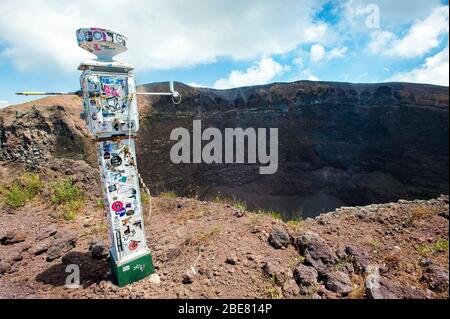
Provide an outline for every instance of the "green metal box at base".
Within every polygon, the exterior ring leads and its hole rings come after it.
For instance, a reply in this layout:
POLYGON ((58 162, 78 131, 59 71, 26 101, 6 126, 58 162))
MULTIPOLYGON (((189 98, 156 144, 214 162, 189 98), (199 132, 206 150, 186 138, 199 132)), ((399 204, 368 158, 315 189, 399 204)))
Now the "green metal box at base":
POLYGON ((151 254, 149 253, 121 265, 117 265, 117 263, 111 257, 110 264, 115 283, 120 287, 123 287, 127 285, 140 280, 154 273, 154 267, 151 254))

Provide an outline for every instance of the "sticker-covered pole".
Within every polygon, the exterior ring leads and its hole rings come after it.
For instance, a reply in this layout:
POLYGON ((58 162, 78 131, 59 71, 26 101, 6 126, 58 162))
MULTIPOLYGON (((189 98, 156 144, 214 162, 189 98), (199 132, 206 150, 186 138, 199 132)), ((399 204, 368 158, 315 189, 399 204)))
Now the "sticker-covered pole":
POLYGON ((123 286, 144 278, 154 272, 152 256, 147 245, 144 224, 144 216, 142 208, 136 159, 134 138, 139 128, 139 122, 135 83, 132 66, 126 63, 113 60, 114 56, 126 50, 127 38, 119 32, 101 28, 83 28, 76 31, 79 46, 96 55, 98 59, 86 61, 80 64, 79 70, 83 71, 80 79, 84 108, 84 116, 86 120, 88 130, 94 135, 97 145, 98 159, 111 240, 111 264, 112 272, 119 286, 123 286))
POLYGON ((124 62, 115 61, 113 57, 127 50, 127 37, 119 32, 102 28, 81 28, 76 31, 78 46, 96 55, 97 59, 89 60, 80 64, 78 68, 82 73, 80 79, 81 90, 74 92, 18 92, 17 95, 77 95, 83 97, 83 116, 86 120, 87 128, 94 137, 96 142, 104 199, 106 207, 111 241, 111 256, 110 261, 113 275, 118 285, 122 287, 146 277, 154 272, 152 256, 147 244, 144 226, 144 217, 141 200, 134 139, 139 128, 139 119, 136 95, 171 95, 174 104, 181 104, 181 95, 174 88, 173 81, 169 85, 169 92, 137 92, 133 72, 133 66, 124 62))

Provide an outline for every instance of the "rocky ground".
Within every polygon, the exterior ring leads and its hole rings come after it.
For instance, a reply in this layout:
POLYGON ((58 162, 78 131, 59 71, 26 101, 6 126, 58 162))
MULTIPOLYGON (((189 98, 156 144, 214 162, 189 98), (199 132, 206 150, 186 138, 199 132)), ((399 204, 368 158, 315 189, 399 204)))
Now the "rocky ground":
POLYGON ((45 187, 37 196, 23 207, 16 209, 2 209, 0 216, 0 298, 448 298, 448 271, 449 267, 448 228, 449 196, 423 201, 405 201, 361 207, 344 207, 316 218, 286 223, 271 215, 251 213, 227 203, 207 202, 186 198, 155 198, 147 205, 146 230, 158 275, 122 288, 112 285, 108 263, 108 235, 103 209, 96 204, 99 198, 96 171, 82 160, 59 159, 50 162, 38 171, 47 183, 57 177, 73 178, 88 194, 83 211, 74 220, 68 221, 61 219, 58 206, 51 204, 45 187), (65 287, 66 279, 73 264, 80 266, 81 286, 77 288, 65 287))

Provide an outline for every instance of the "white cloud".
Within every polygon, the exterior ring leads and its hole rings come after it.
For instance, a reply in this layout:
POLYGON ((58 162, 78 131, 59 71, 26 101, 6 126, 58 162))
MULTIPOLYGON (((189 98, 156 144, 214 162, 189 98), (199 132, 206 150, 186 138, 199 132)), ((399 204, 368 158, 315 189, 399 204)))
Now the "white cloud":
POLYGON ((9 106, 9 102, 5 100, 0 100, 0 109, 4 108, 8 106, 9 106))
POLYGON ((387 79, 386 81, 398 81, 407 82, 424 83, 440 85, 447 86, 449 85, 449 48, 448 46, 440 52, 432 56, 427 58, 425 62, 422 66, 411 71, 402 73, 398 73, 387 79))
POLYGON ((266 1, 252 0, 236 2, 223 0, 217 1, 136 0, 131 3, 120 0, 81 0, 69 5, 63 1, 43 0, 2 1, 0 3, 0 41, 5 48, 0 54, 0 60, 6 60, 22 70, 49 68, 75 72, 79 62, 92 56, 77 46, 74 31, 81 26, 104 26, 124 32, 129 37, 129 51, 118 57, 122 60, 135 64, 137 70, 185 67, 214 62, 220 57, 251 60, 259 57, 286 53, 296 48, 299 44, 327 39, 332 33, 325 24, 311 22, 315 8, 321 5, 321 1, 307 0, 300 2, 296 0, 276 1, 266 1))
POLYGON ((325 49, 322 45, 318 44, 314 44, 316 45, 312 45, 310 51, 310 57, 312 62, 316 63, 320 61, 324 58, 325 54, 325 49))
POLYGON ((321 80, 315 75, 314 75, 311 69, 303 69, 298 76, 295 76, 289 79, 288 81, 292 82, 302 80, 317 81, 321 80))
POLYGON ((295 65, 297 65, 301 68, 303 68, 304 67, 303 58, 301 57, 298 57, 294 58, 294 59, 292 63, 295 65))
MULTIPOLYGON (((344 58, 347 51, 349 49, 346 47, 333 48, 332 50, 328 51, 325 49, 325 47, 319 44, 315 44, 311 46, 310 53, 310 57, 311 61, 315 63, 319 62, 324 59, 328 61, 337 58, 344 58)), ((295 59, 294 62, 295 64, 295 59)))
POLYGON ((367 47, 371 53, 406 58, 412 58, 422 56, 434 48, 438 47, 440 43, 440 39, 443 35, 448 34, 449 28, 449 6, 440 6, 433 11, 426 19, 418 21, 411 26, 403 38, 399 38, 393 33, 389 31, 375 31, 372 35, 372 40, 367 47))
POLYGON ((305 69, 307 70, 302 71, 302 78, 306 79, 310 81, 319 81, 319 78, 313 74, 311 73, 313 72, 309 69, 305 69))
POLYGON ((342 47, 338 48, 335 48, 328 52, 327 57, 327 59, 332 60, 330 59, 340 58, 344 58, 346 53, 348 49, 347 47, 342 47))
POLYGON ((262 58, 260 61, 254 64, 250 67, 244 71, 234 70, 229 74, 228 78, 224 78, 217 80, 214 84, 214 88, 221 89, 225 89, 235 87, 254 85, 266 84, 277 76, 282 74, 286 71, 289 70, 289 66, 284 66, 275 61, 271 58, 262 58))
POLYGON ((194 82, 190 82, 186 84, 190 86, 193 87, 205 87, 207 86, 194 82))

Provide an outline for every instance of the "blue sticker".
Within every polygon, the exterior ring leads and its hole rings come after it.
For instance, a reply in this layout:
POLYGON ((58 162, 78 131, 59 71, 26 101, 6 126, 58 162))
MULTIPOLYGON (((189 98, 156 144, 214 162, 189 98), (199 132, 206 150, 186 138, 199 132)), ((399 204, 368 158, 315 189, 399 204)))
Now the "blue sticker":
POLYGON ((121 210, 116 212, 116 216, 117 215, 120 217, 122 217, 126 215, 126 210, 127 209, 123 208, 121 210))

